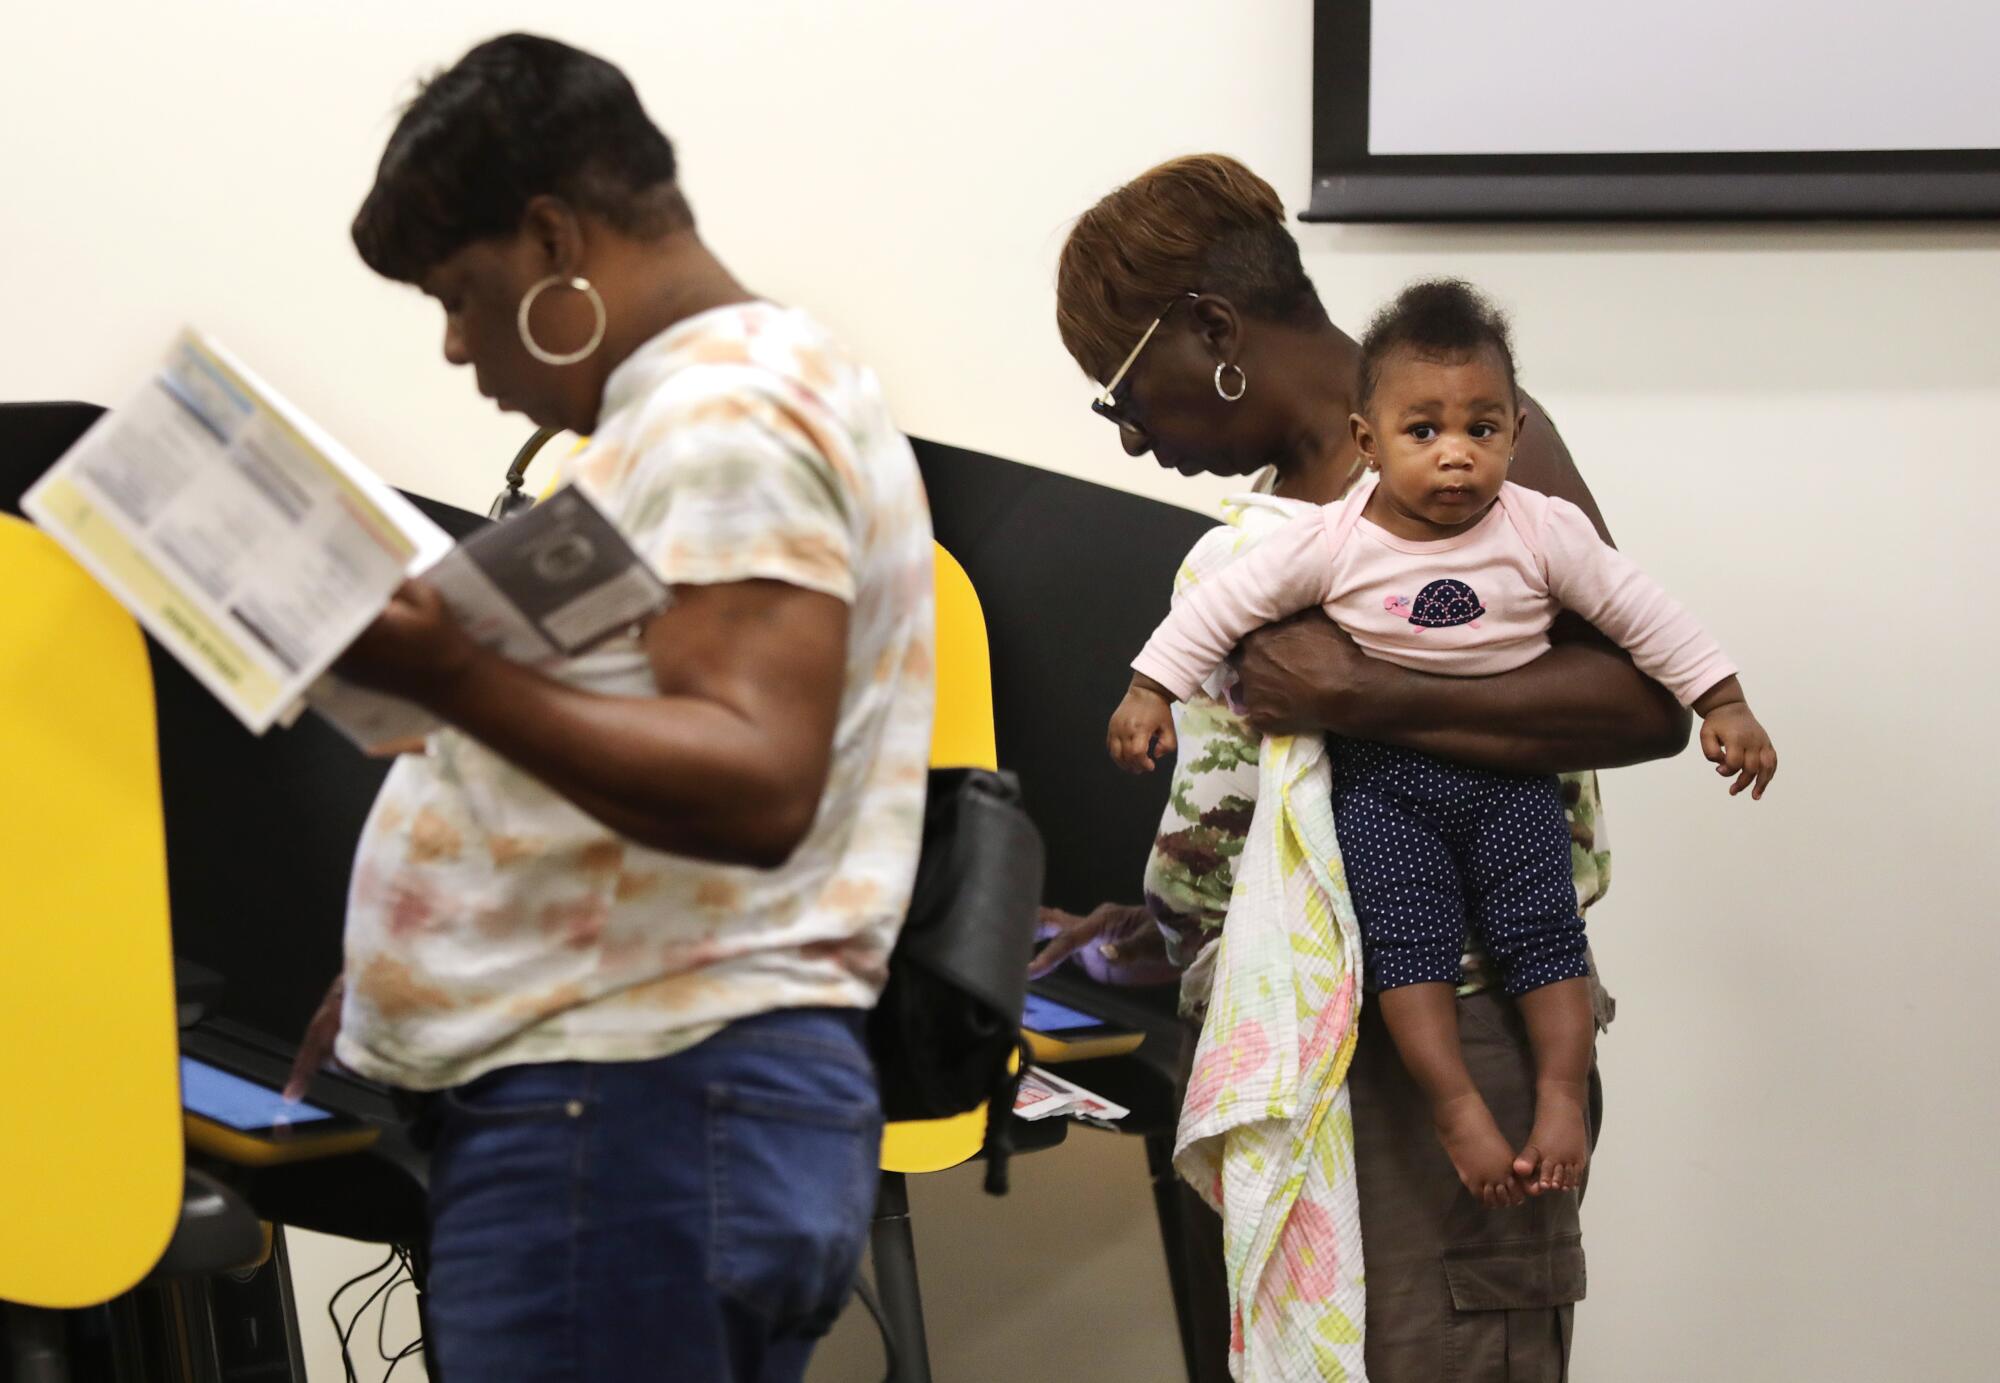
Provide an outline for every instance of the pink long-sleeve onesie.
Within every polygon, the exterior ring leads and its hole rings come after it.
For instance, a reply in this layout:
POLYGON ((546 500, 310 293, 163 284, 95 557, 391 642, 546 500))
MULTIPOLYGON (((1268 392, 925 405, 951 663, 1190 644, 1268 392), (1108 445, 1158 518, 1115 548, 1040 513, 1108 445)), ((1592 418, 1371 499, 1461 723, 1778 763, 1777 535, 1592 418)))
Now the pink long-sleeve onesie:
POLYGON ((1186 700, 1248 632, 1317 604, 1370 654, 1413 669, 1462 677, 1506 672, 1532 661, 1549 648, 1548 630, 1559 608, 1574 611, 1629 652, 1638 666, 1688 705, 1737 670, 1710 635, 1635 563, 1601 540, 1586 515, 1573 504, 1507 483, 1489 512, 1464 532, 1433 541, 1413 541, 1393 535, 1361 515, 1377 480, 1372 475, 1343 499, 1302 516, 1260 543, 1252 552, 1182 593, 1132 666, 1186 700))

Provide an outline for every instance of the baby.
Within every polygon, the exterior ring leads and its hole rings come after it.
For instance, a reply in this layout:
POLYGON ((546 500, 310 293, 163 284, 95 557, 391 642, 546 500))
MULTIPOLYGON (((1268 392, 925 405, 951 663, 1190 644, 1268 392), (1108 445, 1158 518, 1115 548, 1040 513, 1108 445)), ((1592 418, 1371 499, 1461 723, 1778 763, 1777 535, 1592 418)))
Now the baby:
MULTIPOLYGON (((1721 649, 1676 602, 1600 536, 1576 506, 1507 483, 1513 448, 1525 422, 1505 320, 1466 283, 1449 280, 1414 284, 1376 318, 1362 343, 1358 408, 1349 425, 1371 473, 1342 500, 1299 518, 1220 573, 1185 591, 1134 663, 1134 680, 1109 724, 1108 746, 1121 767, 1142 772, 1175 747, 1170 704, 1195 692, 1249 631, 1317 604, 1372 655, 1427 672, 1478 677, 1514 669, 1542 655, 1557 611, 1571 609, 1629 651, 1638 666, 1702 716, 1702 750, 1738 791, 1760 798, 1778 767, 1775 751, 1721 649)), ((1331 745, 1335 823, 1365 946, 1368 980, 1402 1060, 1430 1102, 1441 1139, 1468 1191, 1491 1207, 1507 1202, 1510 1183, 1539 1191, 1575 1189, 1589 1156, 1586 1086, 1593 1039, 1584 937, 1571 880, 1570 837, 1555 776, 1514 776, 1449 763, 1391 745, 1342 740, 1331 745), (1455 993, 1468 921, 1520 1003, 1538 1071, 1534 1130, 1519 1154, 1509 1146, 1470 1078, 1458 1045, 1455 993)))

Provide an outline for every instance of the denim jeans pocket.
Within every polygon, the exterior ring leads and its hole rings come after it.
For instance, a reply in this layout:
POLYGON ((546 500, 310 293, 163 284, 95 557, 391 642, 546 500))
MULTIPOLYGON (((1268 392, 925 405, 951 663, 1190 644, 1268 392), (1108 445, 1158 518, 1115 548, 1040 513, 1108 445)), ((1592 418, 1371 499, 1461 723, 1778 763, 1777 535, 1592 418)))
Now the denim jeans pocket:
POLYGON ((535 1123, 582 1118, 593 1101, 589 1068, 572 1065, 534 1065, 504 1068, 437 1094, 443 1116, 448 1120, 484 1126, 523 1123, 535 1123))
POLYGON ((710 1280, 715 1287, 783 1333, 819 1334, 829 1327, 850 1294, 866 1240, 878 1169, 882 1119, 871 1089, 849 1092, 838 1078, 823 1096, 773 1091, 742 1084, 711 1084, 706 1091, 712 1226, 710 1280))

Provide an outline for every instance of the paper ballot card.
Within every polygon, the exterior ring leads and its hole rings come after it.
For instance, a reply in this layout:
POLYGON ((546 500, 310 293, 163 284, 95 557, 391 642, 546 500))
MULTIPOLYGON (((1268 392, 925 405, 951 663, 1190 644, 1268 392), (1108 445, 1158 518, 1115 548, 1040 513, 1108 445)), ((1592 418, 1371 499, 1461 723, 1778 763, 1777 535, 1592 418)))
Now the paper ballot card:
POLYGON ((210 338, 184 331, 144 386, 90 429, 23 498, 23 510, 91 572, 138 620, 253 732, 261 733, 310 704, 363 748, 376 748, 435 730, 436 719, 412 704, 345 683, 327 670, 383 609, 406 576, 430 581, 478 641, 512 660, 534 663, 579 653, 664 606, 668 592, 589 497, 573 487, 455 547, 446 533, 210 338))
POLYGON ((261 733, 282 716, 381 610, 402 578, 431 565, 451 549, 450 537, 214 342, 191 330, 178 339, 145 385, 90 429, 24 497, 23 509, 119 599, 137 619, 252 731, 261 733))

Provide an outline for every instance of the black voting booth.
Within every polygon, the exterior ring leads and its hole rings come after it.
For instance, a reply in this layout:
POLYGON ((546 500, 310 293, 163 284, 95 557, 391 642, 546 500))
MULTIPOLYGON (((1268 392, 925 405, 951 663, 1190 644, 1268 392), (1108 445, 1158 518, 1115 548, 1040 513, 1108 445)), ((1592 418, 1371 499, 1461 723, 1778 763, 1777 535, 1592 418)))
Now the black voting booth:
MULTIPOLYGON (((308 1020, 341 963, 341 931, 353 848, 388 765, 367 758, 313 716, 285 732, 252 737, 182 666, 149 638, 182 1051, 271 1084, 281 1084, 308 1020)), ((393 1100, 378 1087, 328 1074, 313 1087, 314 1102, 384 1125, 387 1136, 364 1154, 258 1169, 222 1164, 189 1150, 188 1194, 180 1225, 156 1273, 133 1295, 70 1319, 66 1378, 155 1377, 153 1360, 178 1359, 171 1377, 226 1380, 302 1376, 281 1233, 266 1267, 253 1275, 212 1276, 240 1264, 244 1226, 257 1239, 257 1218, 370 1241, 420 1246, 424 1222, 423 1159, 402 1139, 393 1100)), ((0 404, 0 511, 18 517, 24 493, 105 410, 94 404, 0 404)), ((443 504, 415 499, 428 515, 456 538, 486 521, 443 504)))
MULTIPOLYGON (((317 717, 305 716, 289 729, 253 737, 180 663, 147 638, 154 687, 171 912, 184 1051, 274 1083, 286 1074, 303 1030, 341 964, 341 936, 353 850, 388 763, 367 758, 317 717)), ((414 1242, 423 1220, 419 1164, 390 1141, 382 1153, 270 1169, 236 1177, 270 1219, 365 1240, 414 1242), (334 1189, 303 1185, 336 1168, 344 1184, 334 1189)), ((85 404, 0 404, 0 509, 19 515, 20 496, 104 410, 85 404)), ((314 1099, 341 1111, 392 1124, 397 1112, 384 1091, 330 1075, 315 1087, 314 1099)), ((411 500, 456 539, 486 523, 482 517, 413 495, 411 500)))
MULTIPOLYGON (((1185 554, 1216 521, 1208 516, 1092 483, 960 448, 918 440, 914 444, 931 502, 935 537, 962 563, 979 595, 989 634, 998 760, 1017 776, 1046 848, 1045 902, 1081 913, 1101 902, 1138 902, 1144 865, 1164 804, 1169 775, 1126 776, 1104 751, 1104 727, 1130 679, 1130 662, 1168 608, 1174 576, 1185 554)), ((1062 1064, 1061 1074, 1131 1109, 1120 1130, 1143 1138, 1184 1354, 1193 1373, 1186 1305, 1190 1289, 1181 1226, 1184 1204, 1170 1158, 1179 1111, 1177 985, 1119 989, 1099 984, 1072 966, 1032 985, 1037 992, 1147 1034, 1141 1047, 1129 1055, 1062 1064)))
POLYGON ((1129 682, 1130 662, 1167 609, 1174 576, 1186 552, 1216 521, 1200 514, 1075 478, 944 444, 914 440, 938 542, 962 564, 981 599, 991 650, 998 761, 1019 776, 1047 850, 1045 893, 1048 904, 1081 911, 1104 901, 1137 901, 1141 872, 1165 800, 1165 776, 1132 777, 1117 770, 1103 750, 1104 727, 1129 682))
MULTIPOLYGON (((1128 660, 1163 613, 1180 558, 1213 520, 1116 490, 954 447, 916 440, 938 539, 965 567, 983 607, 991 649, 998 762, 1017 775, 1047 850, 1045 901, 1071 910, 1138 898, 1141 869, 1163 802, 1165 775, 1136 780, 1118 772, 1102 752, 1102 726, 1126 683, 1128 660)), ((172 658, 147 641, 155 689, 183 1050, 272 1084, 282 1081, 305 1026, 341 962, 340 938, 353 850, 387 764, 364 757, 317 718, 253 738, 172 658)), ((268 1220, 371 1242, 420 1245, 424 1220, 424 1158, 406 1143, 389 1093, 358 1080, 323 1074, 312 1091, 314 1102, 385 1125, 384 1139, 365 1153, 258 1170, 230 1168, 229 1185, 268 1220)), ((1064 1072, 1132 1109, 1127 1130, 1146 1139, 1176 1305, 1185 1297, 1169 1154, 1177 1108, 1174 1085, 1179 1039, 1173 988, 1110 990, 1076 972, 1037 983, 1037 989, 1148 1033, 1133 1055, 1068 1065, 1064 1072)), ((103 411, 89 404, 0 405, 0 508, 18 514, 21 494, 103 411)), ((456 538, 486 522, 479 516, 417 497, 418 506, 456 538)))

